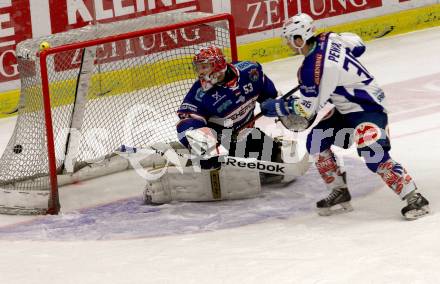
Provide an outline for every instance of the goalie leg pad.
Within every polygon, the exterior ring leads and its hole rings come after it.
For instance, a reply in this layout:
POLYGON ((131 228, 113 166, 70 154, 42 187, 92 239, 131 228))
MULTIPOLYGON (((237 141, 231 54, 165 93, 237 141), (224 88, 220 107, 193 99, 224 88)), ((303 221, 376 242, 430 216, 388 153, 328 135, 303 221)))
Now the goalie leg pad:
POLYGON ((258 195, 261 191, 259 172, 253 172, 225 166, 218 170, 203 170, 200 172, 195 172, 192 167, 184 168, 182 174, 177 168, 169 167, 164 174, 159 179, 148 181, 144 191, 144 200, 146 204, 159 204, 168 203, 172 201, 207 201, 226 200, 250 198, 258 195))

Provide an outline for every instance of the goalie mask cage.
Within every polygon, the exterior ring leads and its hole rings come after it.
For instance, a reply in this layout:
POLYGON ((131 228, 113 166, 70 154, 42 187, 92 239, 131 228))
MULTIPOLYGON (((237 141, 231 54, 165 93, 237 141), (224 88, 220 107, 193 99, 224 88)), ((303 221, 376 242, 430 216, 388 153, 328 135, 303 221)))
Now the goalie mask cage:
POLYGON ((93 25, 41 38, 23 41, 17 47, 17 57, 21 82, 21 89, 16 127, 0 161, 0 214, 57 214, 60 209, 58 193, 59 181, 65 176, 74 175, 80 168, 102 160, 122 145, 144 147, 159 142, 177 141, 175 126, 177 119, 176 110, 196 78, 192 65, 192 57, 201 47, 213 44, 222 49, 228 61, 237 60, 234 26, 231 14, 189 13, 159 14, 111 23, 93 25))

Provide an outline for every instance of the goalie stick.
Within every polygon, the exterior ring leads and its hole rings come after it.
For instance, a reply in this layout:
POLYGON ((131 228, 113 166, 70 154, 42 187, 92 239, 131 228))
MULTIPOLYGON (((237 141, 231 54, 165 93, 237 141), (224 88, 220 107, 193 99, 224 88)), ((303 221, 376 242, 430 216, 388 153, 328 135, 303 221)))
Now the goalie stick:
MULTIPOLYGON (((247 170, 279 175, 300 176, 304 175, 310 166, 311 164, 308 153, 306 153, 300 161, 296 163, 281 163, 268 161, 258 160, 254 158, 244 158, 229 156, 220 156, 219 161, 223 164, 229 166, 247 170)), ((185 167, 188 160, 195 158, 201 158, 198 156, 192 155, 188 153, 180 153, 171 147, 161 149, 157 146, 153 146, 146 148, 132 148, 123 146, 120 151, 116 151, 116 154, 120 155, 128 159, 133 158, 139 160, 138 156, 146 155, 144 158, 150 155, 158 155, 167 159, 169 163, 179 167, 185 167)))
POLYGON ((296 163, 281 163, 268 161, 258 160, 254 158, 243 158, 228 156, 224 156, 219 159, 225 165, 252 171, 258 170, 260 172, 279 175, 286 175, 298 177, 304 175, 307 171, 311 164, 308 153, 306 153, 300 161, 296 163))

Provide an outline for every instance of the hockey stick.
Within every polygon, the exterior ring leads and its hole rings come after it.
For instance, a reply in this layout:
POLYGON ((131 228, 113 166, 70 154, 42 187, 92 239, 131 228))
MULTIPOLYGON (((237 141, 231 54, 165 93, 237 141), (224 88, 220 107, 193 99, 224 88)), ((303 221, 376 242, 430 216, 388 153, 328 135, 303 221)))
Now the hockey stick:
MULTIPOLYGON (((262 112, 260 112, 254 116, 250 121, 243 125, 239 127, 236 131, 238 132, 246 128, 251 128, 256 121, 257 120, 263 116, 262 112)), ((283 99, 286 99, 299 90, 300 86, 301 85, 299 85, 292 89, 281 97, 279 98, 283 99)))
POLYGON ((77 75, 75 91, 73 105, 73 109, 69 117, 70 121, 69 130, 65 143, 64 154, 65 156, 61 168, 64 171, 72 173, 74 170, 74 165, 76 161, 76 155, 79 148, 80 138, 78 132, 83 124, 84 119, 85 105, 87 102, 87 91, 90 85, 92 73, 94 65, 94 60, 96 56, 96 47, 83 48, 80 67, 77 75))

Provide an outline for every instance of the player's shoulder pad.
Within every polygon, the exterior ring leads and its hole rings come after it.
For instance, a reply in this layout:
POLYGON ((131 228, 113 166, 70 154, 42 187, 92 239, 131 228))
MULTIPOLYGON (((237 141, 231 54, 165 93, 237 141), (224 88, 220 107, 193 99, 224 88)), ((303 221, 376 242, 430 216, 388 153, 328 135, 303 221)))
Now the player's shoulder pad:
POLYGON ((206 94, 206 92, 202 90, 201 84, 199 80, 197 80, 193 85, 186 96, 186 99, 188 99, 194 102, 198 102, 201 103, 206 94))
POLYGON ((234 65, 235 69, 236 67, 237 69, 240 74, 240 78, 247 78, 244 80, 248 80, 252 82, 263 82, 264 80, 264 74, 262 68, 262 67, 259 63, 251 61, 243 61, 238 63, 238 66, 234 65))
POLYGON ((200 111, 200 107, 202 104, 202 100, 205 95, 205 91, 204 93, 202 89, 199 81, 198 81, 193 84, 193 85, 184 98, 183 101, 178 110, 178 112, 190 112, 197 113, 200 111))
POLYGON ((360 36, 358 34, 349 32, 343 32, 338 34, 342 39, 343 40, 347 42, 351 43, 355 45, 364 45, 364 43, 360 36))
POLYGON ((256 68, 260 70, 262 69, 261 65, 257 62, 249 61, 241 61, 233 63, 233 67, 234 66, 240 71, 245 71, 254 68, 256 68))
POLYGON ((356 57, 360 57, 365 52, 366 48, 366 47, 363 41, 357 34, 351 33, 340 33, 339 36, 341 40, 349 51, 356 57))

